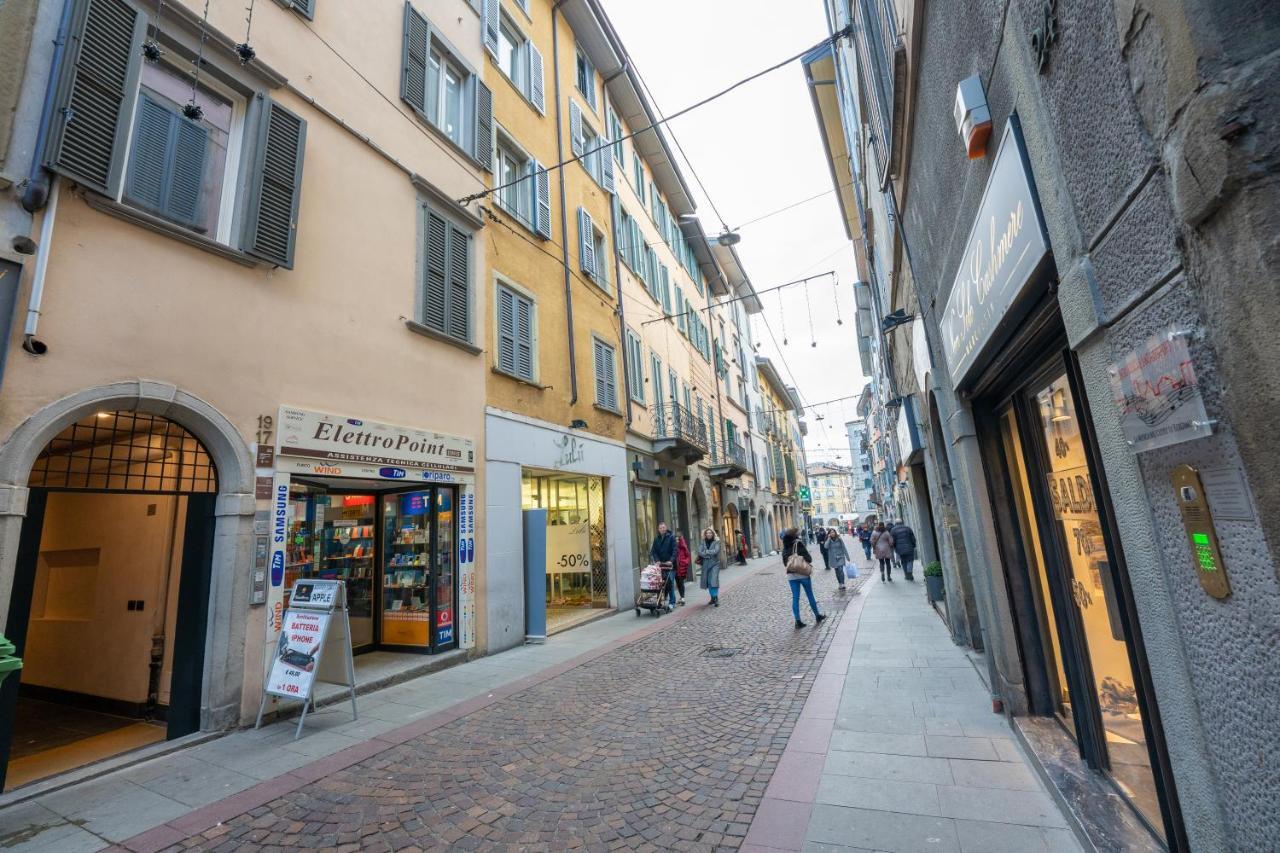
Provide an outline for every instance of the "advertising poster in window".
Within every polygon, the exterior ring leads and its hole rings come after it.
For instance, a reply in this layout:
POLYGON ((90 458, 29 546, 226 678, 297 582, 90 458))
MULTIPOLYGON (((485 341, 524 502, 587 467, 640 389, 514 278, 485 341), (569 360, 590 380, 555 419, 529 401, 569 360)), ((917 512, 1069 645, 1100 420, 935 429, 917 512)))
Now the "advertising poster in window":
MULTIPOLYGON (((459 561, 457 624, 459 647, 465 649, 474 648, 476 639, 475 596, 475 493, 473 487, 465 486, 459 496, 459 540, 458 547, 459 561)), ((447 627, 437 623, 437 642, 446 643, 452 639, 455 628, 453 614, 449 614, 451 623, 447 627)))
POLYGON ((289 610, 285 612, 283 626, 276 647, 276 652, 266 686, 266 691, 273 695, 301 699, 309 696, 319 667, 322 648, 330 617, 330 613, 289 610))

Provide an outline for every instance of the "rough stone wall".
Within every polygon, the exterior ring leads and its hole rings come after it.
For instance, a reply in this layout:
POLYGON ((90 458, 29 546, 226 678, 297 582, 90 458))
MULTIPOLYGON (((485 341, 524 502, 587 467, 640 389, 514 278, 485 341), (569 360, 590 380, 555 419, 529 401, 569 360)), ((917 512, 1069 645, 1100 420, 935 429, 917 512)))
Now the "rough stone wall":
MULTIPOLYGON (((26 67, 25 59, 29 48, 35 23, 38 0, 0 0, 0 57, 6 58, 0 65, 0 181, 13 180, 14 164, 8 163, 8 154, 26 67)), ((24 162, 18 168, 26 168, 24 162)))

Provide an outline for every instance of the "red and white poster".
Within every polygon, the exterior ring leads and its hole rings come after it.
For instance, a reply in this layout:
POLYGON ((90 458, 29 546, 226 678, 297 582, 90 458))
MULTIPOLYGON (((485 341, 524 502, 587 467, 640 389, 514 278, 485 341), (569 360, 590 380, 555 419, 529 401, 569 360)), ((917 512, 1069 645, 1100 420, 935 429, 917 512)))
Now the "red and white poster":
POLYGON ((309 697, 319 664, 330 613, 287 610, 284 615, 282 629, 266 686, 266 692, 280 696, 301 699, 309 697))

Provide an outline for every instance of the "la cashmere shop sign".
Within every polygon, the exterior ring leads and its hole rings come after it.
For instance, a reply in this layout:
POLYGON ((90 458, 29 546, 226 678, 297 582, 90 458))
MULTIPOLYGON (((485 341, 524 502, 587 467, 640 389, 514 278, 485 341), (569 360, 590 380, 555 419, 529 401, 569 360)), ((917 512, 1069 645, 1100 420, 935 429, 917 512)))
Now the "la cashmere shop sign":
POLYGON ((475 468, 474 443, 471 439, 358 419, 282 407, 279 420, 279 454, 335 464, 355 463, 417 469, 430 469, 472 473, 475 468))
POLYGON ((1041 215, 1016 115, 1008 120, 958 271, 940 321, 943 348, 953 384, 959 387, 973 372, 976 366, 1022 317, 1032 298, 1028 288, 1049 253, 1047 233, 1041 215))

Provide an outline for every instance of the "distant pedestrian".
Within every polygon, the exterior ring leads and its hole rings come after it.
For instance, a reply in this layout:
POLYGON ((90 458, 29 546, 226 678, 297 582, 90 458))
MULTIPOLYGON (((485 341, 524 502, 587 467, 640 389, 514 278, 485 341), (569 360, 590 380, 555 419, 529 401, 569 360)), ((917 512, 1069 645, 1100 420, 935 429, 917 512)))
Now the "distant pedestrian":
POLYGON ((816 533, 816 539, 824 564, 825 570, 830 570, 830 566, 828 560, 826 541, 828 537, 828 532, 825 528, 819 527, 816 533))
POLYGON ((691 564, 691 555, 689 546, 682 532, 678 531, 676 535, 677 547, 675 566, 675 584, 678 595, 678 604, 682 607, 685 603, 685 584, 691 564))
POLYGON ((657 530, 657 534, 652 542, 649 554, 650 561, 658 565, 662 572, 664 585, 667 595, 670 609, 674 609, 675 601, 674 564, 677 552, 677 544, 674 536, 669 530, 665 522, 659 522, 657 530))
POLYGON ((707 590, 710 596, 710 603, 718 608, 719 576, 724 556, 721 542, 716 535, 714 528, 708 527, 703 533, 696 558, 701 568, 699 584, 701 588, 707 590))
POLYGON ((905 578, 909 581, 913 581, 913 568, 917 555, 917 542, 915 532, 901 518, 889 529, 894 543, 894 548, 902 565, 905 578))
POLYGON ((849 577, 857 577, 856 569, 850 561, 846 545, 841 535, 833 528, 827 538, 827 554, 830 565, 835 571, 839 589, 846 590, 846 567, 849 571, 849 577))
POLYGON ((894 542, 892 534, 888 531, 883 523, 878 523, 871 539, 871 543, 874 554, 879 563, 881 578, 882 582, 886 580, 892 582, 892 574, 894 550, 894 542))
POLYGON ((797 527, 791 527, 783 535, 783 549, 782 556, 784 566, 787 570, 786 576, 791 588, 792 598, 792 607, 796 628, 803 628, 807 624, 801 621, 799 599, 801 589, 805 592, 810 607, 818 624, 827 617, 820 612, 813 592, 811 575, 812 569, 812 560, 797 527), (791 558, 799 556, 808 567, 804 572, 799 572, 790 564, 791 558))
POLYGON ((872 557, 872 547, 871 543, 872 537, 872 532, 869 525, 864 524, 859 526, 857 532, 858 539, 863 548, 865 557, 869 561, 872 557))

